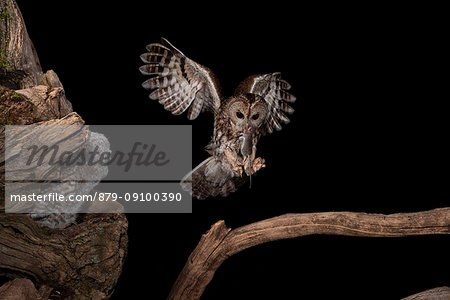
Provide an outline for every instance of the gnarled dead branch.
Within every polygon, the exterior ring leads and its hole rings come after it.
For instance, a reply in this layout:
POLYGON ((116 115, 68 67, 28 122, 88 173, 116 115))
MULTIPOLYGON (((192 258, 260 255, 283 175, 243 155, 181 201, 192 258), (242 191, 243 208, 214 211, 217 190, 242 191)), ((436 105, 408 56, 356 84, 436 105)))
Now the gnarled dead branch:
POLYGON ((288 214, 254 223, 231 230, 227 228, 224 221, 219 221, 213 225, 209 231, 203 235, 199 243, 188 259, 169 295, 168 299, 199 299, 206 287, 212 279, 216 271, 227 258, 245 249, 272 241, 316 234, 323 234, 366 237, 400 237, 420 235, 450 234, 450 208, 441 208, 428 211, 412 213, 401 213, 388 215, 347 212, 332 212, 297 214, 288 214))
POLYGON ((434 300, 446 300, 450 299, 450 288, 448 287, 437 287, 439 288, 435 288, 418 293, 402 299, 403 300, 429 300, 433 299, 434 300))

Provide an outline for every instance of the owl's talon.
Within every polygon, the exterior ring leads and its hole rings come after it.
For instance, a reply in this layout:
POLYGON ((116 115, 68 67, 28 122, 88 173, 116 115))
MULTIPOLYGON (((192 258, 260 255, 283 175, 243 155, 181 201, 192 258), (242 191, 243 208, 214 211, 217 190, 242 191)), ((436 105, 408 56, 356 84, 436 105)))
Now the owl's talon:
POLYGON ((243 170, 242 165, 237 165, 232 168, 233 172, 234 172, 240 175, 241 176, 242 176, 243 170))
POLYGON ((258 158, 257 157, 253 163, 253 168, 254 172, 256 172, 260 170, 262 168, 266 167, 265 162, 265 160, 263 158, 259 157, 258 158))

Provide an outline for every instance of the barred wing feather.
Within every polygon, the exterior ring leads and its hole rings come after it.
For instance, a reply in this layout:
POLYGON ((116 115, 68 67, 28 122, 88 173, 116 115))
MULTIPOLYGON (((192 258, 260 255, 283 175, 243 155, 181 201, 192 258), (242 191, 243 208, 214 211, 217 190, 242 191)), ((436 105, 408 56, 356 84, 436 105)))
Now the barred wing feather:
POLYGON ((249 93, 256 94, 263 97, 269 108, 269 114, 266 123, 266 131, 270 133, 274 130, 281 130, 281 124, 288 124, 290 121, 286 114, 292 114, 295 110, 287 103, 294 103, 296 99, 293 95, 287 92, 291 87, 289 83, 282 79, 280 73, 269 73, 271 74, 256 75, 250 76, 240 83, 234 94, 242 94, 249 93))
POLYGON ((187 116, 191 120, 195 119, 203 111, 215 111, 219 109, 222 96, 219 83, 212 71, 188 58, 165 39, 162 39, 162 44, 157 43, 149 44, 147 47, 148 52, 141 55, 141 59, 146 64, 140 67, 141 73, 145 75, 152 75, 153 77, 147 80, 141 85, 148 90, 153 90, 150 94, 150 99, 157 100, 163 105, 165 109, 171 112, 175 115, 180 115, 189 108, 187 116))

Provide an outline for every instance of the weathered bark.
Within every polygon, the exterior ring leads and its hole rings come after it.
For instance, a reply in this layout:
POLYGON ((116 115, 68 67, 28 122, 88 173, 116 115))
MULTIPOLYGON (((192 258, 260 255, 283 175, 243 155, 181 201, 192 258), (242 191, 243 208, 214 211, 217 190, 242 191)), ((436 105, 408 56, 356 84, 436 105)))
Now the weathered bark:
POLYGON ((450 298, 450 288, 448 287, 437 287, 439 288, 435 288, 418 293, 402 299, 403 300, 449 300, 450 298))
MULTIPOLYGON (((33 124, 50 125, 58 125, 62 126, 79 125, 74 128, 69 127, 66 134, 59 131, 61 127, 54 127, 50 126, 43 130, 43 135, 52 135, 59 138, 57 141, 54 137, 52 142, 57 143, 60 141, 59 145, 63 150, 67 150, 79 148, 83 146, 89 138, 89 133, 85 127, 78 127, 85 123, 77 113, 70 113, 62 118, 45 121, 33 124), (83 129, 83 132, 76 134, 72 133, 74 129, 83 129), (73 134, 70 139, 66 137, 73 134), (58 132, 51 132, 57 130, 58 132)), ((5 156, 5 127, 0 125, 0 212, 4 212, 5 204, 4 200, 5 186, 5 160, 8 159, 9 172, 13 172, 14 166, 17 164, 20 168, 26 160, 20 150, 31 145, 35 145, 39 146, 44 143, 45 146, 50 144, 45 144, 46 136, 36 136, 27 138, 19 137, 22 141, 16 143, 19 148, 15 155, 7 158, 5 156)), ((26 170, 22 170, 21 174, 32 180, 34 178, 39 177, 38 173, 42 174, 51 172, 50 165, 45 164, 39 167, 33 168, 26 167, 26 170)), ((20 125, 28 125, 30 120, 35 120, 36 117, 22 118, 17 114, 13 114, 13 119, 9 115, 7 120, 13 124, 18 121, 20 125)), ((61 173, 61 168, 55 169, 50 173, 56 174, 52 177, 59 177, 61 173)), ((17 184, 13 185, 17 188, 22 187, 31 183, 17 184)), ((9 145, 14 144, 14 137, 10 137, 9 145)), ((26 106, 19 106, 25 110, 26 106)), ((13 105, 12 108, 18 108, 13 105)), ((51 178, 47 176, 48 179, 53 179, 51 178)), ((27 112, 32 112, 32 108, 31 110, 27 112)), ((18 101, 23 101, 19 99, 18 101)))
POLYGON ((4 125, 17 125, 42 124, 47 121, 46 125, 83 125, 85 121, 77 114, 72 112, 72 107, 69 101, 65 98, 63 89, 56 74, 52 71, 49 71, 42 76, 43 82, 49 86, 40 85, 27 89, 14 91, 0 86, 0 212, 4 212, 5 163, 4 150, 5 144, 4 125))
POLYGON ((106 214, 98 215, 92 214, 86 215, 80 224, 73 225, 63 230, 57 229, 46 229, 39 226, 27 215, 0 214, 0 275, 6 276, 27 278, 33 281, 37 287, 48 286, 60 292, 63 298, 67 297, 91 299, 108 299, 113 292, 121 271, 121 267, 126 256, 127 242, 127 220, 123 214, 106 214))
MULTIPOLYGON (((10 124, 21 125, 26 125, 38 122, 61 118, 73 112, 71 103, 66 99, 64 90, 56 74, 50 70, 42 76, 44 85, 38 85, 30 88, 18 90, 13 90, 0 86, 0 125, 6 125, 10 124)), ((0 85, 4 82, 0 81, 0 85)))
MULTIPOLYGON (((43 126, 36 126, 30 127, 26 126, 12 127, 8 133, 8 143, 9 151, 5 153, 4 157, 0 159, 0 172, 5 172, 5 161, 8 161, 9 180, 44 180, 42 173, 45 174, 45 180, 56 180, 60 178, 61 171, 62 167, 48 164, 51 157, 46 155, 41 165, 33 164, 27 164, 28 156, 29 151, 27 149, 32 146, 37 146, 37 147, 57 145, 61 151, 74 151, 80 148, 89 140, 90 132, 86 126, 81 126, 85 123, 77 113, 72 113, 62 118, 36 123, 43 126), (14 175, 20 172, 20 177, 16 179, 14 175)), ((7 145, 0 143, 0 150, 7 145)))
POLYGON ((22 96, 18 94, 13 90, 6 88, 0 86, 0 126, 5 125, 13 124, 20 125, 24 125, 31 124, 37 121, 34 112, 34 106, 32 102, 28 101, 22 96))
POLYGON ((16 93, 23 96, 27 100, 33 104, 33 113, 39 121, 43 121, 57 118, 61 118, 72 112, 72 107, 69 101, 65 97, 63 88, 59 87, 53 88, 43 85, 39 85, 31 88, 20 90, 16 90, 16 93))
POLYGON ((42 71, 37 54, 29 37, 20 11, 17 4, 14 0, 0 0, 0 66, 0 81, 2 85, 14 89, 22 89, 32 87, 39 84, 40 78, 42 71))
MULTIPOLYGON (((77 113, 73 112, 71 103, 66 99, 63 87, 56 73, 51 70, 43 74, 32 43, 28 36, 25 25, 15 0, 0 0, 0 196, 0 277, 3 283, 6 277, 12 280, 0 287, 0 299, 107 299, 111 296, 122 269, 127 250, 127 221, 120 204, 116 204, 111 214, 90 214, 79 216, 77 222, 63 229, 53 229, 41 226, 31 219, 29 215, 19 214, 4 214, 5 164, 5 146, 4 125, 28 125, 32 124, 51 125, 81 125, 85 123, 77 113)), ((66 135, 67 139, 61 139, 63 132, 56 134, 50 130, 45 133, 60 138, 62 147, 85 147, 91 142, 93 133, 80 129, 80 134, 66 135)), ((27 139, 18 139, 17 148, 33 141, 31 136, 27 139)), ((34 138, 36 145, 49 137, 44 134, 34 138)), ((20 158, 20 151, 12 154, 8 163, 14 163, 15 155, 20 158)), ((98 203, 92 203, 86 211, 95 210, 98 203)), ((37 171, 29 169, 29 176, 34 176, 37 171)), ((80 184, 74 188, 82 188, 80 184)))
POLYGON ((418 235, 443 234, 450 234, 450 208, 441 208, 428 211, 413 213, 401 213, 388 215, 346 212, 333 212, 298 214, 288 214, 254 223, 232 230, 226 227, 224 221, 219 221, 213 225, 209 231, 203 235, 199 243, 188 259, 167 299, 199 299, 206 287, 212 279, 215 272, 228 257, 248 248, 272 241, 316 234, 324 234, 367 237, 400 237, 418 235))
POLYGON ((7 283, 0 287, 0 299, 15 300, 33 299, 38 300, 45 300, 49 298, 53 289, 46 286, 42 286, 38 291, 31 280, 22 278, 19 278, 7 283))

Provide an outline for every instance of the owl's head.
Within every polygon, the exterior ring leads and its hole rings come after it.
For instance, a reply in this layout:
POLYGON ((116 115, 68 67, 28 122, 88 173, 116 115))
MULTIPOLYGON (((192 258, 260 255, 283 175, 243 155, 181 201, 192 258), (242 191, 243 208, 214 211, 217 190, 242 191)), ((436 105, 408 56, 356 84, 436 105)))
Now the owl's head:
POLYGON ((240 133, 257 131, 262 125, 266 119, 268 112, 267 104, 262 97, 254 94, 247 94, 230 97, 226 100, 226 108, 224 111, 227 115, 234 131, 240 133))

